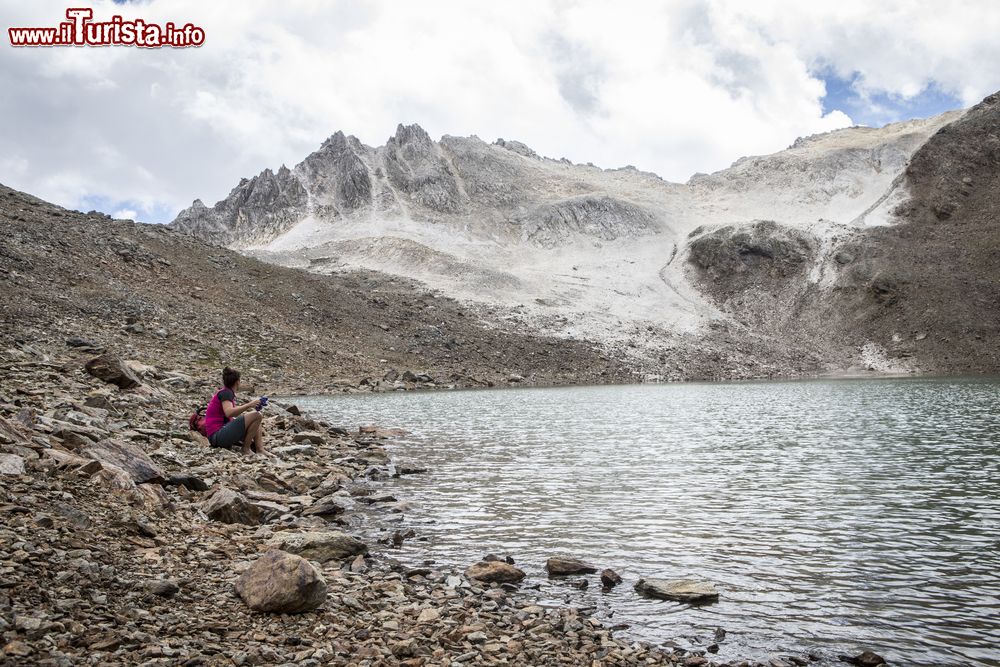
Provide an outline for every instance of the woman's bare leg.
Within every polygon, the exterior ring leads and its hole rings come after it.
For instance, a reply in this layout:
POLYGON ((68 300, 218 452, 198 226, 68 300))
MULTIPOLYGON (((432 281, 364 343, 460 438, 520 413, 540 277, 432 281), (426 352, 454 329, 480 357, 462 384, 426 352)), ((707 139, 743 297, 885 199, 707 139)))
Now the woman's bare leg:
POLYGON ((260 414, 256 412, 251 412, 244 415, 245 427, 245 434, 242 445, 242 453, 246 456, 252 456, 253 452, 251 448, 251 444, 256 437, 260 426, 261 420, 260 414))
POLYGON ((267 449, 264 443, 264 429, 262 423, 261 424, 256 431, 255 442, 255 449, 258 454, 270 457, 276 456, 267 449))

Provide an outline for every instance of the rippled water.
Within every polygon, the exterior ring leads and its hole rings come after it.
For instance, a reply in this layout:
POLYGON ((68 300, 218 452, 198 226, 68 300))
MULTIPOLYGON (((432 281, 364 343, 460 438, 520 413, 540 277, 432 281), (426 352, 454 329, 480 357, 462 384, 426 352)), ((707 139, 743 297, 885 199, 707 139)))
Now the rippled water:
POLYGON ((393 394, 300 399, 298 404, 346 427, 368 422, 411 429, 412 435, 389 445, 395 459, 427 466, 431 473, 394 481, 394 493, 419 505, 404 519, 430 540, 406 547, 402 555, 463 566, 489 552, 511 554, 542 585, 541 598, 592 604, 637 637, 658 643, 670 640, 686 648, 705 648, 718 626, 728 630, 719 657, 763 656, 812 651, 828 657, 869 648, 902 665, 1000 664, 1000 382, 994 380, 908 379, 625 386, 393 394), (722 591, 719 603, 698 607, 640 599, 631 588, 640 576, 691 577, 715 581, 722 591), (586 593, 543 578, 544 559, 563 552, 618 570, 627 583, 605 594, 594 576, 586 593))

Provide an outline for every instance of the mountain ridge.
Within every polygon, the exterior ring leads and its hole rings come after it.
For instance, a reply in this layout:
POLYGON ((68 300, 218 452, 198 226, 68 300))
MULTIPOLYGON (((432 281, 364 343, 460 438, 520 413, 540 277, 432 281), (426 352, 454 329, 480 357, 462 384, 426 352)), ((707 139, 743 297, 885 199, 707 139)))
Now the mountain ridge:
POLYGON ((624 345, 647 357, 660 358, 663 341, 675 335, 708 337, 720 328, 773 337, 776 348, 784 343, 813 350, 829 370, 870 367, 903 372, 936 367, 936 361, 918 363, 911 357, 888 358, 893 336, 861 340, 815 322, 800 322, 788 333, 760 312, 760 303, 821 319, 830 317, 857 268, 850 259, 888 236, 878 229, 909 224, 908 202, 914 199, 911 161, 929 141, 973 112, 962 110, 875 128, 853 127, 800 138, 778 154, 742 157, 725 170, 692 176, 687 183, 672 183, 632 167, 605 169, 542 157, 521 142, 446 135, 436 142, 418 125, 400 125, 384 145, 372 148, 339 130, 296 166, 246 179, 212 208, 195 206, 181 213, 171 227, 275 264, 328 274, 362 269, 413 279, 446 295, 520 316, 530 329, 559 337, 624 345))

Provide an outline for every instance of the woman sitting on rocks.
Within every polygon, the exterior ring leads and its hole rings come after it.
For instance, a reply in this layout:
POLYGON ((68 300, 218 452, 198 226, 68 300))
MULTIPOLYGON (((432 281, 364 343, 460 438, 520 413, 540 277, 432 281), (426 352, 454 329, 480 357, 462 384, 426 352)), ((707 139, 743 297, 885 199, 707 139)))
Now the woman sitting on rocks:
POLYGON ((222 373, 224 387, 217 391, 209 403, 205 415, 205 428, 211 447, 230 448, 242 441, 242 454, 249 456, 255 453, 271 457, 270 452, 265 448, 262 424, 262 414, 255 409, 262 403, 258 398, 239 406, 235 405, 235 395, 240 383, 240 372, 226 366, 222 373))

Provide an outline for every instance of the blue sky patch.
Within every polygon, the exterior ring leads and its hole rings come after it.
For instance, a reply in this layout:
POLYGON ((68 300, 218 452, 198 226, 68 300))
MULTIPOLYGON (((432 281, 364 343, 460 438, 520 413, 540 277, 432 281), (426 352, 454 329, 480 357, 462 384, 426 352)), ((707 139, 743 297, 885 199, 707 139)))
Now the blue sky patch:
POLYGON ((116 218, 134 219, 139 222, 164 224, 172 221, 177 213, 173 208, 157 203, 150 205, 130 200, 119 200, 109 197, 98 195, 88 195, 81 199, 77 208, 85 213, 94 210, 110 215, 116 218))
POLYGON ((909 98, 883 92, 867 93, 860 92, 862 75, 857 72, 847 79, 838 76, 831 71, 824 71, 814 74, 824 81, 827 93, 821 100, 824 114, 835 110, 839 110, 849 115, 856 124, 877 127, 893 122, 937 115, 946 111, 963 108, 962 101, 933 82, 917 95, 909 98))

